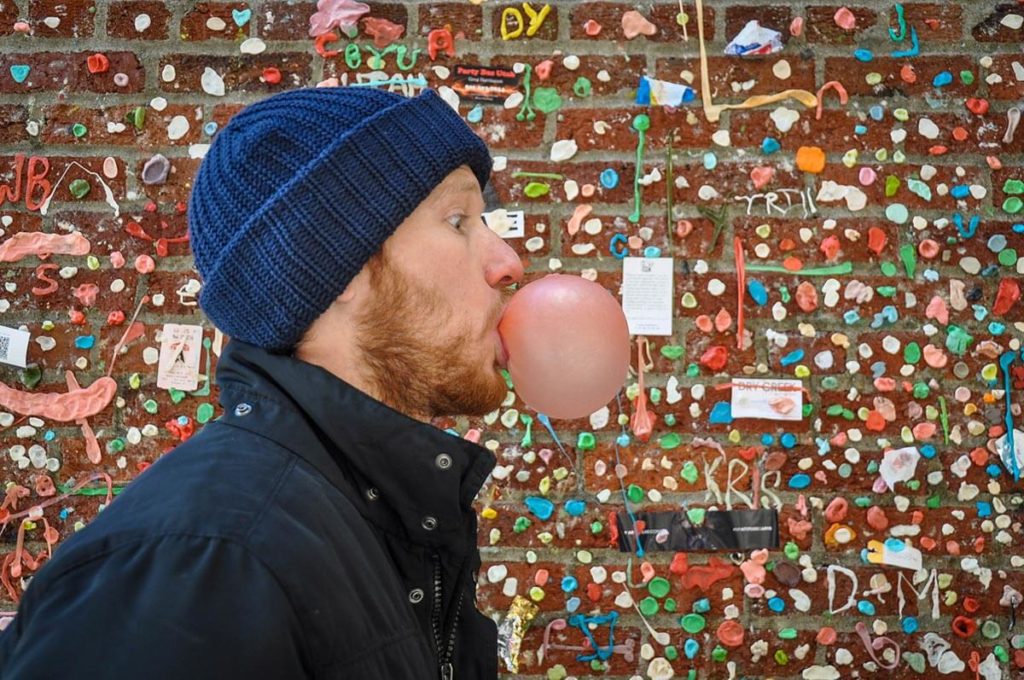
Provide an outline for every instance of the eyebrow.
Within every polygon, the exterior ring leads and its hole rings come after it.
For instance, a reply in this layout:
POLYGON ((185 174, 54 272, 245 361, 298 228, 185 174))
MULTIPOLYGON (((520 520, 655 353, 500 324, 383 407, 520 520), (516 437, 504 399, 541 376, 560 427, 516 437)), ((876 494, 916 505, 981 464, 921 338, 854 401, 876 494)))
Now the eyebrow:
POLYGON ((437 196, 438 201, 454 194, 479 192, 479 184, 471 180, 465 180, 458 183, 453 183, 442 187, 437 196))

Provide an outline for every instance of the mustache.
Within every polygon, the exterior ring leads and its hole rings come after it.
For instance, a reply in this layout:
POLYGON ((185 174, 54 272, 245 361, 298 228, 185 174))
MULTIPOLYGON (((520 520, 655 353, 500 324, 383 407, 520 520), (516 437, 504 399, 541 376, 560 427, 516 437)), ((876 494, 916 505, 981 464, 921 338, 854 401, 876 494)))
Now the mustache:
POLYGON ((489 328, 495 328, 503 315, 508 304, 515 291, 507 288, 500 291, 500 296, 495 308, 491 314, 489 328))

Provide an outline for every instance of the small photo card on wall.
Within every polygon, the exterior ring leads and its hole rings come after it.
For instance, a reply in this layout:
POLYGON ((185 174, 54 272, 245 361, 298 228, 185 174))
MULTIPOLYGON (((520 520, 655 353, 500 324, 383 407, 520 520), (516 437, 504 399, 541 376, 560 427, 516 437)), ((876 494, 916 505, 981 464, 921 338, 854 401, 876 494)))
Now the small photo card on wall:
POLYGON ((203 326, 167 323, 163 327, 158 364, 157 386, 161 389, 176 389, 184 391, 192 391, 198 388, 200 368, 200 360, 203 326))
POLYGON ((673 263, 673 258, 626 257, 623 261, 622 307, 626 317, 630 335, 672 335, 673 263))

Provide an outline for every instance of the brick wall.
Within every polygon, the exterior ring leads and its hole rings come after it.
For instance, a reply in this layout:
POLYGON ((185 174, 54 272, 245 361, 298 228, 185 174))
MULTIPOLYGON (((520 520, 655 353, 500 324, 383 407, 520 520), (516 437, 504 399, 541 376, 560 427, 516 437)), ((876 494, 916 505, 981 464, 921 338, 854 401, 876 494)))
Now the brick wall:
MULTIPOLYGON (((499 618, 518 594, 540 607, 519 654, 519 674, 538 677, 910 677, 939 671, 956 678, 1020 676, 1024 650, 1007 601, 1023 588, 1020 485, 999 461, 996 444, 1006 431, 1006 375, 998 360, 1010 351, 1011 415, 1022 430, 1024 303, 1017 301, 1024 267, 1024 131, 1012 132, 1024 95, 1023 2, 837 4, 709 0, 703 14, 713 107, 794 88, 813 95, 833 80, 846 92, 825 91, 820 115, 794 98, 708 117, 702 105, 697 9, 672 3, 556 2, 541 16, 542 3, 370 3, 370 14, 405 29, 377 68, 366 21, 353 40, 335 28, 335 42, 309 37, 313 2, 0 1, 0 244, 32 231, 57 234, 66 248, 75 230, 89 240, 89 253, 39 256, 40 244, 4 261, 0 324, 31 332, 26 370, 0 364, 0 469, 5 483, 2 609, 12 610, 37 558, 97 513, 106 479, 118 489, 218 413, 216 384, 188 393, 157 389, 155 363, 162 323, 204 323, 213 366, 222 341, 194 305, 199 284, 185 240, 187 191, 208 142, 242 105, 286 88, 386 78, 406 94, 451 84, 455 65, 531 66, 530 117, 516 96, 495 105, 462 100, 460 109, 499 159, 492 183, 504 208, 525 211, 526 237, 511 240, 533 279, 551 271, 581 273, 619 293, 623 255, 674 257, 673 335, 642 338, 645 396, 654 424, 649 439, 630 430, 637 401, 637 358, 619 409, 555 426, 574 468, 520 401, 482 420, 444 419, 438 426, 480 430, 500 465, 481 497, 479 606, 499 618), (753 486, 743 466, 761 470, 760 503, 779 510, 780 547, 765 553, 618 551, 610 513, 658 511, 744 508, 753 486), (711 417, 730 392, 715 387, 741 377, 800 379, 807 392, 800 421, 711 417), (117 392, 78 423, 14 413, 28 394, 58 393, 98 384, 138 306, 142 309, 113 371, 117 392), (725 55, 725 46, 752 19, 780 33, 783 51, 758 58, 725 55), (641 76, 693 87, 697 99, 675 107, 634 103, 641 76), (596 616, 617 612, 612 653, 595 660, 574 615, 596 616), (889 537, 924 555, 921 571, 869 561, 865 549, 889 537), (907 447, 923 454, 909 480, 878 485, 886 451, 907 447), (631 222, 639 113, 651 117, 641 175, 649 175, 638 222, 631 222), (426 54, 429 32, 449 28, 456 56, 426 54), (20 530, 31 558, 19 579, 11 571, 20 530), (579 150, 566 161, 550 161, 553 142, 572 139, 579 150), (577 231, 569 220, 582 205, 599 221, 577 231), (551 500, 555 513, 543 520, 528 498, 551 500), (545 182, 550 191, 534 199, 524 192, 529 181, 545 182), (736 243, 745 263, 746 292, 739 289, 736 243), (614 189, 599 180, 609 167, 620 175, 614 189), (90 453, 83 422, 94 432, 99 449, 90 453), (748 338, 737 342, 740 305, 748 338)), ((586 618, 598 645, 608 645, 609 624, 586 618)))

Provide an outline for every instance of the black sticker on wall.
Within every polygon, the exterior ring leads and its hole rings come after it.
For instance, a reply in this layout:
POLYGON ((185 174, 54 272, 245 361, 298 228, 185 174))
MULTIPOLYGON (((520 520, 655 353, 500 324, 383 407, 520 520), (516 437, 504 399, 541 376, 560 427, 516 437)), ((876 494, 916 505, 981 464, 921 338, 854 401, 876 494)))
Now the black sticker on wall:
POLYGON ((495 66, 455 65, 453 74, 454 78, 449 86, 462 98, 485 103, 501 103, 518 90, 519 84, 519 76, 509 67, 495 66))
MULTIPOLYGON (((683 511, 651 512, 634 513, 643 549, 647 551, 743 551, 765 548, 777 548, 779 540, 777 510, 733 510, 729 511, 707 511, 701 525, 694 525, 683 511)), ((632 552, 636 550, 633 523, 627 513, 621 511, 617 516, 619 550, 625 552, 632 552)))

